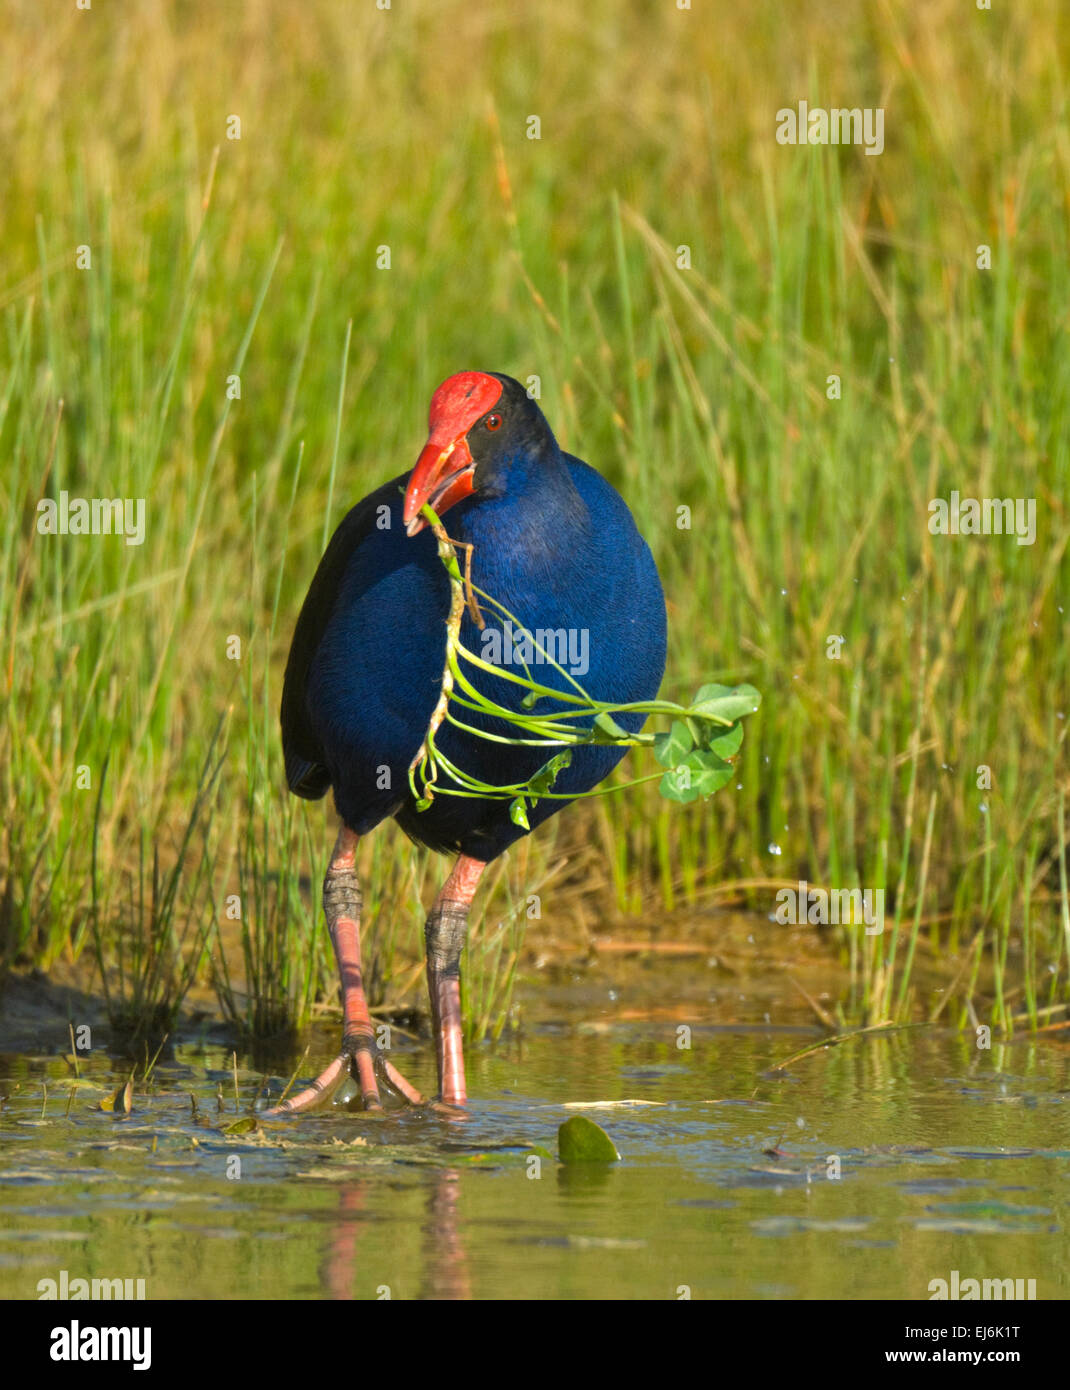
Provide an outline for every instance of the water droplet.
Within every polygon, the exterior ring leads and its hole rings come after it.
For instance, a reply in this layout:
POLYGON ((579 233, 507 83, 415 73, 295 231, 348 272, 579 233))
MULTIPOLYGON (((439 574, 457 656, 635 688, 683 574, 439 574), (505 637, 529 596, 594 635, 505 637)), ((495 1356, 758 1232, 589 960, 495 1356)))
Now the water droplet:
POLYGON ((768 852, 775 856, 779 856, 782 854, 782 850, 780 846, 774 843, 770 843, 768 847, 768 852))
POLYGON ((798 1117, 796 1121, 797 1127, 801 1129, 805 1128, 806 1123, 803 1117, 798 1117))

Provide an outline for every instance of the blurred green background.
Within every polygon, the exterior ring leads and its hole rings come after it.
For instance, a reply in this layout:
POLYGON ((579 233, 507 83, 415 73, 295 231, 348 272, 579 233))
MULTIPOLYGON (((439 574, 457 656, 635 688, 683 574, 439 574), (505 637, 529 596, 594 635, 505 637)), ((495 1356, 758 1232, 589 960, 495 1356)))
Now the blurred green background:
MULTIPOLYGON (((228 1016, 258 1035, 301 1023, 334 991, 316 899, 334 813, 286 797, 275 717, 291 627, 329 530, 363 493, 416 461, 430 392, 446 374, 474 367, 541 379, 541 404, 562 443, 602 470, 624 493, 657 557, 670 605, 669 697, 687 697, 702 679, 749 680, 764 693, 734 784, 707 805, 669 809, 649 787, 567 815, 503 862, 468 953, 468 1019, 474 1033, 501 1028, 522 948, 524 894, 542 893, 541 936, 582 944, 622 913, 682 940, 714 931, 709 906, 742 901, 768 915, 781 882, 887 888, 886 934, 830 928, 829 951, 850 968, 827 1008, 833 1021, 933 1016, 1012 1027, 1058 1020, 1065 1010, 1070 921, 1066 881, 1068 514, 1068 40, 1054 0, 984 12, 958 0, 677 8, 676 3, 305 3, 16 3, 10 5, 0 85, 0 632, 7 697, 0 734, 0 938, 4 967, 96 968, 113 1018, 139 1034, 170 1026, 185 992, 213 988, 228 1016), (885 110, 885 151, 778 145, 775 113, 798 102, 885 110), (38 535, 36 505, 61 493, 146 499, 146 541, 38 535), (1038 539, 930 536, 927 506, 950 493, 1036 499, 1038 539)), ((361 847, 379 1002, 418 998, 421 905, 443 871, 387 828, 361 847)))

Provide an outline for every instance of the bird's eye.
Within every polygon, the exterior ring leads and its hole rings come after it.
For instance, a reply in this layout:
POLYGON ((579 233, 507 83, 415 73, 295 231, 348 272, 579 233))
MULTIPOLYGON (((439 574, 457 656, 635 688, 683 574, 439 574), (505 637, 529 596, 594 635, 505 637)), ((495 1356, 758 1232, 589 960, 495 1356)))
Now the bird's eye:
POLYGON ((502 419, 500 415, 496 414, 491 414, 486 417, 485 426, 488 430, 493 431, 497 430, 502 425, 502 419))

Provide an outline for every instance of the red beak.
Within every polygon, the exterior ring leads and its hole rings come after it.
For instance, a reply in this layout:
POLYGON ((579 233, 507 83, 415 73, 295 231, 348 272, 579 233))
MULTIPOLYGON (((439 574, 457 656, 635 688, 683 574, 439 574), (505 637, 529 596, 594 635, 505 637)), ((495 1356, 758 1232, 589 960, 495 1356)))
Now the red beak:
POLYGON ((439 386, 432 398, 429 414, 430 434, 410 477, 404 500, 403 519, 408 536, 414 536, 428 524, 419 514, 423 505, 430 502, 439 515, 473 493, 475 465, 466 437, 469 430, 501 398, 502 382, 485 373, 463 372, 449 378, 439 386))
POLYGON ((452 506, 474 491, 473 478, 475 467, 465 436, 443 443, 432 436, 420 454, 407 486, 404 503, 403 518, 408 536, 414 536, 428 524, 419 512, 425 503, 430 502, 440 516, 452 506))

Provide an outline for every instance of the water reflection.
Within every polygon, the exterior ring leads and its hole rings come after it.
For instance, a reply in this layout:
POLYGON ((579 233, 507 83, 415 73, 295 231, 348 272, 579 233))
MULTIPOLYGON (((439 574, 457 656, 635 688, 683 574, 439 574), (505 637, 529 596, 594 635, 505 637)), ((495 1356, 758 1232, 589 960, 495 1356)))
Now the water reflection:
MULTIPOLYGON (((179 1047, 125 1117, 99 1110, 120 1074, 104 1054, 84 1061, 77 1089, 61 1057, 0 1056, 0 1296, 33 1297, 38 1278, 99 1273, 148 1278, 149 1297, 392 1299, 658 1297, 823 1297, 926 1298, 929 1281, 957 1268, 964 1277, 1036 1277, 1039 1299, 1070 1295, 1065 1253, 1070 1211, 1070 1061, 1051 1039, 1021 1039, 983 1054, 958 1035, 921 1030, 860 1040, 817 1053, 777 1073, 769 1069, 803 1045, 795 1034, 694 1026, 690 1051, 680 1052, 661 1023, 530 1033, 522 1060, 514 1047, 471 1050, 472 1104, 463 1124, 431 1112, 370 1116, 340 1111, 241 1135, 221 1132, 215 1098, 217 1077, 228 1073, 229 1054, 179 1047), (610 1132, 624 1161, 607 1168, 569 1168, 544 1158, 534 1176, 521 1144, 556 1151, 556 1130, 576 1100, 658 1102, 586 1111, 610 1132), (227 1178, 234 1156, 241 1158, 240 1181, 227 1178)), ((243 1105, 253 1100, 261 1078, 250 1067, 239 1074, 243 1105)))

